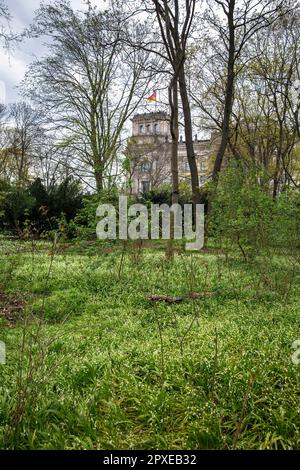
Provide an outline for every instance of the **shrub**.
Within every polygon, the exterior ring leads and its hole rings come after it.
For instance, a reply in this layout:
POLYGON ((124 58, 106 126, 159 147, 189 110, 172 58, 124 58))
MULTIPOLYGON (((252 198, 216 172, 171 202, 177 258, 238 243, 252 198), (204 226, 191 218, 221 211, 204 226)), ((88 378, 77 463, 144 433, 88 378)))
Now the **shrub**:
POLYGON ((274 227, 274 242, 282 247, 287 247, 291 249, 300 249, 300 190, 297 188, 286 188, 279 196, 276 205, 276 215, 274 227))
POLYGON ((78 211, 82 206, 82 195, 80 185, 78 181, 71 178, 67 178, 60 183, 47 188, 43 185, 42 181, 38 178, 27 187, 19 187, 4 181, 0 182, 0 217, 2 230, 6 229, 17 232, 20 237, 26 234, 31 234, 40 235, 51 230, 59 228, 62 219, 69 223, 76 215, 78 211))
POLYGON ((144 194, 141 202, 145 204, 153 203, 154 204, 171 204, 171 201, 172 189, 170 184, 166 183, 167 184, 161 184, 160 186, 156 187, 153 188, 144 194))
POLYGON ((28 217, 31 211, 35 204, 35 199, 30 195, 26 189, 20 187, 8 185, 4 191, 1 191, 1 196, 0 200, 1 208, 1 222, 2 228, 9 228, 16 232, 20 235, 22 225, 28 217))
POLYGON ((238 246, 242 253, 245 259, 251 258, 260 252, 261 249, 274 244, 274 224, 276 217, 276 206, 268 190, 260 185, 257 176, 254 172, 244 169, 235 162, 227 167, 220 178, 219 184, 212 201, 213 207, 213 211, 210 222, 210 233, 217 237, 219 241, 238 246))
POLYGON ((77 238, 91 240, 96 239, 96 231, 97 221, 96 212, 97 208, 100 203, 107 204, 111 204, 118 209, 119 199, 118 201, 119 195, 117 188, 114 187, 110 189, 105 189, 100 192, 96 194, 84 196, 82 202, 82 206, 74 219, 69 225, 69 229, 72 229, 76 235, 77 238))

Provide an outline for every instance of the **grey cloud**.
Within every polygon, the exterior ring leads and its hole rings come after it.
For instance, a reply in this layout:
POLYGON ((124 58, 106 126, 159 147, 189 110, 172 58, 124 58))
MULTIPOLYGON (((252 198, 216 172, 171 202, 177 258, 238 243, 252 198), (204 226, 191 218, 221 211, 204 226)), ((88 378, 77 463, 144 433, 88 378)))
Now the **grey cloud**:
MULTIPOLYGON (((1 64, 0 71, 0 80, 4 81, 6 85, 7 102, 15 102, 18 98, 18 92, 17 87, 24 76, 26 68, 35 58, 39 58, 43 56, 45 52, 45 48, 43 44, 45 42, 43 38, 35 38, 25 40, 18 46, 16 50, 11 53, 10 59, 7 58, 1 50, 0 53, 1 64)), ((29 27, 33 20, 35 11, 39 8, 40 0, 7 0, 6 3, 8 5, 12 18, 12 30, 16 32, 20 32, 29 27)), ((83 6, 82 0, 72 0, 71 3, 76 9, 83 6)))

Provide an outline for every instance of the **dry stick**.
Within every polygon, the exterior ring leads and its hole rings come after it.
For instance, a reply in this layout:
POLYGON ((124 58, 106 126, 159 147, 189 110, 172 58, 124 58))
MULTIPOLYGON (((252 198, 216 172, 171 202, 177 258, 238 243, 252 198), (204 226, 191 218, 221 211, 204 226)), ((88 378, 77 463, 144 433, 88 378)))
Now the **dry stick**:
MULTIPOLYGON (((216 386, 217 382, 216 379, 216 375, 218 367, 218 356, 219 352, 218 339, 218 335, 217 328, 215 328, 214 349, 214 366, 212 380, 212 388, 211 393, 212 401, 215 406, 214 407, 214 412, 217 416, 218 414, 217 409, 217 405, 219 401, 218 394, 217 396, 216 390, 216 386)), ((223 438, 223 434, 221 424, 219 420, 219 431, 222 438, 223 438)))
MULTIPOLYGON (((12 432, 14 442, 18 438, 19 430, 19 426, 22 420, 24 413, 25 406, 28 399, 29 391, 29 382, 32 378, 34 369, 32 358, 33 353, 32 348, 29 349, 28 366, 27 372, 24 369, 24 357, 26 353, 26 347, 27 323, 28 317, 25 317, 24 321, 24 325, 22 335, 22 341, 19 358, 19 362, 16 383, 17 381, 16 392, 16 406, 14 411, 12 415, 11 424, 11 428, 7 432, 4 439, 9 441, 11 436, 11 430, 12 432), (23 377, 25 374, 25 378, 23 377)), ((30 340, 34 339, 32 334, 30 340)))
POLYGON ((198 327, 199 325, 199 313, 197 309, 196 308, 195 300, 193 297, 193 303, 192 301, 193 309, 193 317, 191 322, 187 329, 184 333, 181 338, 181 347, 183 350, 183 344, 185 340, 192 328, 195 322, 197 322, 198 327))
POLYGON ((244 397, 242 407, 240 418, 237 423, 237 427, 233 440, 233 444, 232 448, 235 449, 237 444, 238 440, 239 439, 243 429, 243 425, 245 418, 248 404, 249 396, 251 390, 253 386, 255 379, 255 375, 252 373, 250 373, 247 388, 244 397))
MULTIPOLYGON (((232 292, 236 293, 236 283, 233 277, 231 268, 228 264, 228 273, 227 271, 228 276, 230 279, 231 284, 232 288, 232 292)), ((240 305, 240 300, 242 297, 242 288, 240 285, 239 290, 239 295, 235 295, 235 299, 238 309, 240 305)))
MULTIPOLYGON (((27 329, 26 331, 27 322, 28 318, 25 315, 24 322, 24 326, 22 334, 22 340, 20 349, 19 360, 19 364, 17 372, 16 383, 16 406, 14 411, 12 417, 11 421, 13 429, 13 438, 15 439, 17 435, 18 431, 19 424, 21 420, 24 410, 24 403, 26 398, 28 386, 27 384, 24 389, 24 386, 22 385, 24 372, 24 361, 20 359, 23 358, 25 354, 26 338, 27 329)), ((4 437, 4 441, 5 440, 9 439, 11 435, 10 433, 11 429, 8 429, 4 437)), ((29 357, 29 363, 31 360, 31 353, 29 357)))
POLYGON ((164 352, 164 348, 162 331, 162 327, 158 318, 158 316, 154 316, 157 320, 158 327, 160 340, 161 354, 161 361, 162 379, 162 388, 163 388, 165 381, 165 367, 164 352))
POLYGON ((204 291, 207 291, 207 281, 209 269, 208 264, 206 264, 205 267, 205 272, 204 287, 204 291))
POLYGON ((123 248, 120 262, 118 272, 118 280, 120 280, 121 275, 123 267, 125 254, 126 246, 125 242, 124 240, 123 247, 123 248))
POLYGON ((182 368, 183 366, 183 345, 180 339, 180 333, 178 321, 176 313, 173 309, 172 307, 171 310, 174 320, 175 328, 176 332, 176 336, 178 343, 180 351, 181 360, 182 368))
POLYGON ((216 404, 218 403, 218 398, 216 392, 216 375, 218 364, 218 336, 217 329, 215 329, 214 348, 214 366, 212 380, 212 393, 211 391, 213 403, 216 404))
MULTIPOLYGON (((14 429, 13 436, 14 440, 17 436, 19 423, 20 423, 23 412, 23 408, 24 396, 25 392, 22 385, 23 373, 23 366, 24 364, 21 358, 24 357, 25 349, 25 344, 26 331, 24 327, 22 335, 22 342, 20 352, 19 366, 18 368, 16 382, 17 382, 16 391, 16 407, 13 414, 11 422, 12 426, 6 433, 4 437, 4 441, 9 440, 11 435, 10 432, 12 427, 14 429)), ((25 317, 25 322, 27 320, 25 317)))
POLYGON ((140 238, 136 240, 131 245, 132 250, 131 251, 131 255, 133 262, 137 265, 139 261, 140 261, 142 257, 143 239, 140 238))
MULTIPOLYGON (((39 322, 37 334, 29 333, 31 342, 37 343, 40 347, 37 359, 33 362, 33 348, 29 346, 28 367, 25 375, 24 366, 24 361, 21 359, 25 357, 26 351, 26 335, 28 334, 27 327, 28 317, 24 317, 24 321, 22 337, 22 342, 20 350, 18 371, 17 376, 17 403, 11 421, 13 429, 14 442, 18 436, 20 423, 21 423, 24 412, 25 405, 30 406, 28 401, 30 398, 29 385, 33 380, 37 373, 45 362, 45 358, 50 346, 58 339, 66 335, 65 331, 42 345, 39 336, 42 321, 39 322)), ((51 367, 47 369, 47 376, 51 377, 52 373, 60 362, 58 359, 51 367)), ((54 249, 52 252, 52 257, 47 277, 47 284, 51 272, 55 251, 54 249)), ((5 439, 10 441, 10 431, 7 431, 5 439)), ((62 324, 64 324, 70 315, 69 313, 63 320, 62 324)), ((53 246, 54 248, 56 244, 56 238, 53 246)), ((45 383, 45 378, 43 375, 43 382, 45 383)))
POLYGON ((199 298, 201 296, 198 296, 195 292, 193 296, 193 292, 195 288, 196 280, 193 262, 193 256, 191 252, 190 261, 190 288, 191 292, 189 295, 193 300, 192 304, 193 306, 193 310, 195 321, 197 322, 197 326, 199 326, 199 314, 196 308, 195 301, 194 303, 195 298, 199 298))
POLYGON ((56 252, 57 242, 58 240, 57 233, 55 232, 53 241, 51 249, 51 255, 50 262, 46 278, 45 285, 45 289, 43 294, 41 311, 42 309, 42 316, 40 319, 38 323, 37 331, 35 335, 36 339, 37 339, 41 329, 43 322, 44 324, 45 314, 45 303, 47 294, 47 290, 50 277, 54 260, 54 259, 56 252))
MULTIPOLYGON (((29 383, 33 380, 33 375, 38 369, 43 362, 45 353, 41 350, 40 355, 41 360, 34 363, 33 358, 33 350, 31 346, 29 349, 28 366, 25 378, 25 382, 23 382, 24 367, 23 366, 24 361, 27 330, 27 317, 25 317, 24 321, 22 337, 22 343, 19 358, 19 363, 17 377, 17 404, 12 416, 12 423, 14 430, 13 436, 15 440, 18 437, 19 427, 23 417, 26 400, 28 400, 29 390, 29 383)), ((57 243, 57 234, 55 233, 51 251, 51 259, 46 278, 46 286, 47 288, 50 276, 56 251, 55 251, 57 243)), ((38 341, 39 336, 43 322, 41 317, 37 326, 37 330, 34 335, 32 332, 30 340, 38 341)), ((44 313, 45 302, 46 296, 46 292, 44 292, 42 304, 42 312, 44 313)))
MULTIPOLYGON (((198 327, 199 325, 199 313, 196 307, 195 300, 195 298, 202 298, 204 297, 200 294, 201 295, 195 295, 196 293, 191 292, 184 297, 188 298, 192 298, 193 312, 193 317, 191 322, 187 329, 183 334, 180 341, 180 347, 183 352, 183 344, 187 336, 191 330, 195 322, 197 322, 198 327)), ((190 258, 191 262, 190 273, 187 273, 187 277, 190 281, 190 288, 193 289, 194 287, 195 282, 195 278, 192 261, 192 253, 190 258)))
MULTIPOLYGON (((181 346, 183 349, 183 344, 185 340, 192 328, 196 320, 198 321, 198 317, 199 315, 197 311, 196 313, 193 317, 191 322, 184 334, 182 335, 181 340, 181 346)), ((193 307, 194 305, 194 300, 193 302, 193 307)), ((194 309, 195 311, 195 306, 194 309)))
MULTIPOLYGON (((296 271, 296 267, 294 263, 293 262, 292 275, 289 280, 287 289, 286 290, 284 297, 284 301, 287 302, 288 298, 294 282, 295 281, 296 271)), ((288 274, 287 275, 288 277, 288 274)))

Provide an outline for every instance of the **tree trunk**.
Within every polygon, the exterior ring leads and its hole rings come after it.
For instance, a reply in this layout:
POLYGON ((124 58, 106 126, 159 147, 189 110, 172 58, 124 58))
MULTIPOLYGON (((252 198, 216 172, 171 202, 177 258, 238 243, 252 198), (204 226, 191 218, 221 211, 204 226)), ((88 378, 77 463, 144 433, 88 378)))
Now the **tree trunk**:
POLYGON ((230 135, 230 124, 233 102, 234 85, 235 45, 235 35, 234 16, 235 0, 231 0, 230 2, 228 14, 229 42, 229 52, 227 68, 226 90, 225 95, 225 102, 222 126, 222 132, 221 141, 214 164, 212 177, 214 182, 217 183, 230 135))
POLYGON ((193 203, 195 204, 200 203, 199 180, 198 171, 195 157, 193 141, 193 134, 192 125, 191 112, 186 82, 185 75, 184 63, 182 63, 179 72, 179 85, 184 117, 185 131, 186 148, 188 161, 191 174, 191 182, 193 197, 193 203))
POLYGON ((103 172, 101 163, 94 166, 94 173, 95 177, 96 185, 97 192, 100 192, 102 189, 103 191, 103 172))
POLYGON ((170 127, 172 140, 171 159, 172 188, 172 204, 178 203, 179 197, 179 188, 178 165, 178 141, 179 137, 178 120, 178 84, 175 76, 170 86, 169 93, 169 101, 171 109, 171 116, 170 127))
MULTIPOLYGON (((171 111, 170 122, 170 130, 172 139, 171 148, 171 168, 172 190, 172 205, 178 203, 179 199, 179 188, 178 165, 178 141, 179 137, 178 120, 179 120, 178 115, 178 86, 177 77, 174 75, 169 87, 169 102, 171 111)), ((173 211, 171 211, 170 216, 170 239, 167 244, 166 251, 166 258, 171 261, 174 257, 174 224, 175 220, 173 211)))

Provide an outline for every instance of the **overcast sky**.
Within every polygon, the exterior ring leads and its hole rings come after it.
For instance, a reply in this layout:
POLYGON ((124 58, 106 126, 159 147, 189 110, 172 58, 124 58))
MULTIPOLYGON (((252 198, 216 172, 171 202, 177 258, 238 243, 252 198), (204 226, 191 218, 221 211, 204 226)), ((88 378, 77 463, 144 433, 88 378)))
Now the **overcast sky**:
MULTIPOLYGON (((31 39, 25 41, 8 55, 4 50, 0 48, 0 100, 9 103, 20 99, 18 93, 17 86, 23 78, 28 64, 33 61, 35 57, 42 57, 44 49, 43 46, 44 39, 31 39), (7 95, 5 100, 3 95, 7 95)), ((12 22, 11 27, 14 32, 20 32, 30 25, 34 17, 34 12, 39 8, 40 0, 6 0, 5 2, 8 6, 10 12, 12 16, 12 22)), ((82 0, 71 0, 72 6, 77 9, 85 8, 82 0)), ((94 0, 94 4, 101 6, 105 0, 94 0)))

